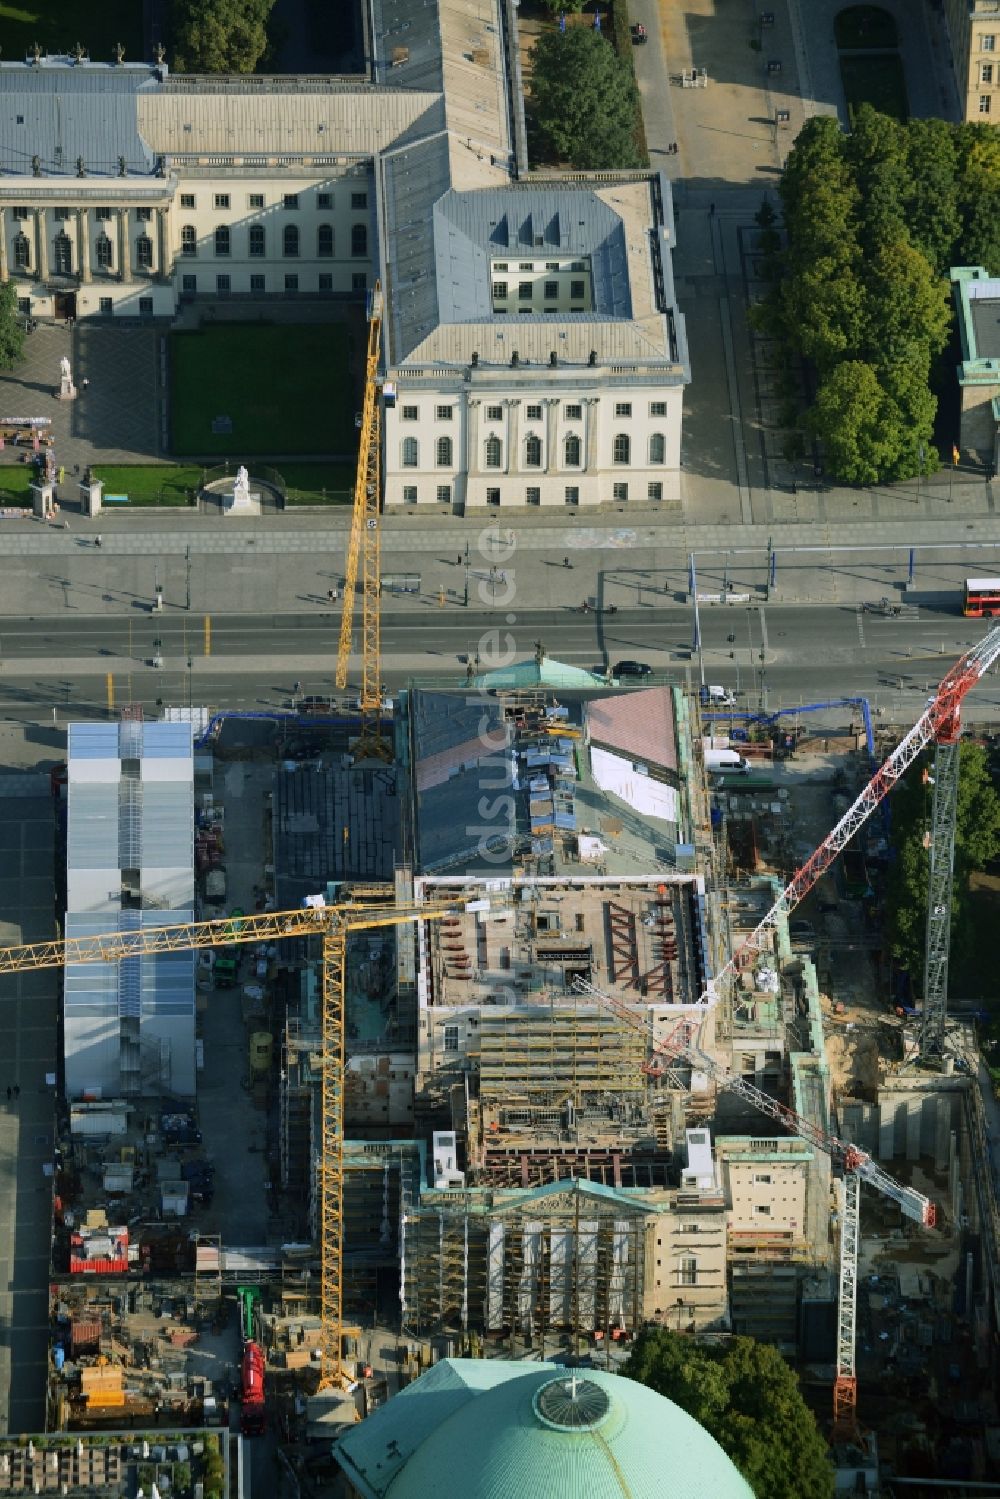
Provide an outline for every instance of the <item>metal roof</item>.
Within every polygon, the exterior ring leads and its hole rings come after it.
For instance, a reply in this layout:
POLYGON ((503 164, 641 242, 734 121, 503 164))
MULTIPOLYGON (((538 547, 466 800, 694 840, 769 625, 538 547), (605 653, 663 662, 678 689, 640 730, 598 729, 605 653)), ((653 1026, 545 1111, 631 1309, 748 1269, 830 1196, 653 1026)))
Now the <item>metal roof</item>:
MULTIPOLYGON (((193 1016, 195 1004, 195 953, 191 950, 126 959, 121 963, 67 963, 64 982, 64 1000, 67 1017, 78 1019, 85 1017, 165 1015, 193 1016)), ((189 910, 123 911, 81 915, 66 913, 66 936, 71 938, 99 935, 106 932, 125 931, 193 921, 193 912, 189 910)))
POLYGON ((584 712, 591 743, 617 751, 633 759, 673 770, 677 770, 677 754, 671 693, 668 687, 655 687, 606 697, 587 703, 584 712))
POLYGON ((155 154, 140 134, 135 107, 139 94, 159 88, 157 71, 145 66, 117 66, 48 58, 39 63, 0 63, 0 169, 11 174, 31 175, 33 155, 39 157, 43 176, 77 177, 77 158, 82 157, 87 175, 119 176, 121 155, 130 174, 151 175, 155 166, 155 154))
POLYGON ((461 1474, 462 1499, 575 1499, 620 1499, 625 1492, 635 1499, 753 1499, 752 1490, 717 1443, 690 1415, 656 1392, 630 1379, 590 1368, 580 1375, 552 1363, 445 1359, 340 1438, 332 1450, 357 1491, 367 1499, 414 1499, 443 1492, 449 1475, 461 1474), (606 1399, 594 1401, 591 1423, 576 1427, 544 1419, 534 1398, 543 1387, 564 1381, 571 1399, 574 1376, 601 1391, 606 1399))

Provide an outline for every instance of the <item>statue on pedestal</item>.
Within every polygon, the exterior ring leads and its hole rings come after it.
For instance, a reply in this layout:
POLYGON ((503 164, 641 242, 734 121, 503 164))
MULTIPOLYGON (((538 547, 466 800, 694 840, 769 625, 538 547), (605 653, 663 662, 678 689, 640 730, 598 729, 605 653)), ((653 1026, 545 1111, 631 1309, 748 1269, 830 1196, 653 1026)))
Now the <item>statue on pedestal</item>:
POLYGON ((238 468, 234 484, 234 507, 241 507, 249 504, 249 477, 247 468, 242 465, 238 468))
POLYGON ((69 357, 63 356, 60 362, 60 378, 59 399, 64 400, 71 400, 75 398, 77 393, 73 381, 69 357))

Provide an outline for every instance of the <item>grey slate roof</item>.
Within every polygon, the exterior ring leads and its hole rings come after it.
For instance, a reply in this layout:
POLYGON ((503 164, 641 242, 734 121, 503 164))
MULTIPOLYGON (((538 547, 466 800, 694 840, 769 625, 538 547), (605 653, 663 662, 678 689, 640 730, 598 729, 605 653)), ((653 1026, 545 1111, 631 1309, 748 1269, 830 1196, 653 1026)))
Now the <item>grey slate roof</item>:
POLYGON ((0 170, 14 174, 30 174, 34 154, 40 158, 43 174, 76 177, 76 159, 82 155, 88 175, 119 175, 119 156, 124 156, 129 174, 151 174, 155 166, 155 155, 139 133, 135 102, 140 93, 158 88, 157 76, 146 66, 111 68, 103 65, 71 62, 62 63, 47 59, 44 65, 6 64, 0 70, 0 170))

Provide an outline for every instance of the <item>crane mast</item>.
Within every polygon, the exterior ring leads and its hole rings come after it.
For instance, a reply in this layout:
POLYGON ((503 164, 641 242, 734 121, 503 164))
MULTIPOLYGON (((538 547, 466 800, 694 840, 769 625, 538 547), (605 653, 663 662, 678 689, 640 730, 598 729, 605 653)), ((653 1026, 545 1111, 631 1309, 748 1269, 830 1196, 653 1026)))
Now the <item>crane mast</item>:
POLYGON ((362 685, 360 697, 361 731, 353 751, 356 760, 373 759, 391 761, 393 753, 382 732, 383 694, 381 676, 380 601, 381 492, 381 411, 378 367, 380 355, 383 300, 380 283, 376 282, 368 305, 368 341, 356 480, 347 556, 336 673, 336 687, 342 691, 347 685, 358 575, 360 569, 362 588, 362 685))
POLYGON ((919 1043, 919 1054, 924 1061, 940 1062, 944 1055, 948 991, 948 972, 950 952, 953 879, 961 744, 956 740, 939 739, 935 751, 930 839, 922 1022, 919 1043))

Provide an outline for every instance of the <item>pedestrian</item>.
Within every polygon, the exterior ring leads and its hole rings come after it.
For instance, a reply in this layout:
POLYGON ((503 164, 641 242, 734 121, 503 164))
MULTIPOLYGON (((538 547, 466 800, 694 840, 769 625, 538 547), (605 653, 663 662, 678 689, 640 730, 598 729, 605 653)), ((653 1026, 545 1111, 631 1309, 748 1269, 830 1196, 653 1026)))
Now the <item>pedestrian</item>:
POLYGON ((293 694, 298 696, 301 692, 301 682, 296 680, 293 686, 293 694))
POLYGON ((65 467, 60 465, 58 472, 58 482, 60 485, 64 483, 65 477, 65 467))
POLYGON ((563 560, 563 564, 564 568, 569 569, 572 565, 568 556, 564 556, 563 560))
POLYGON ((462 555, 463 554, 459 553, 456 558, 456 565, 461 565, 462 561, 462 555))
POLYGON ((89 388, 89 378, 84 377, 81 382, 81 387, 85 390, 89 388))
POLYGON ((714 217, 715 213, 715 206, 714 202, 709 205, 709 213, 710 217, 714 217))
POLYGON ((328 602, 332 604, 334 602, 335 596, 334 590, 332 588, 328 590, 328 602))
POLYGON ((95 539, 95 544, 98 548, 102 547, 102 537, 99 533, 95 539))
POLYGON ((15 1101, 19 1099, 20 1090, 19 1085, 15 1084, 13 1088, 13 1093, 15 1101))

